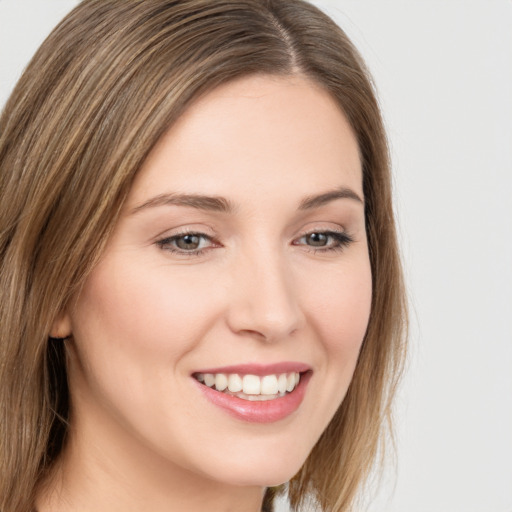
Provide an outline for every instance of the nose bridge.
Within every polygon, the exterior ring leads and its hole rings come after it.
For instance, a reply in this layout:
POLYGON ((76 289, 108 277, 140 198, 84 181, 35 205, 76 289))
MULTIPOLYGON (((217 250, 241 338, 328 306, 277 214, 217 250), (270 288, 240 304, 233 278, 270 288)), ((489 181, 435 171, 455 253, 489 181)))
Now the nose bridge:
POLYGON ((231 328, 237 332, 245 332, 256 333, 268 341, 272 341, 288 336, 299 327, 301 319, 301 311, 299 305, 297 292, 291 269, 288 265, 282 251, 268 247, 262 250, 247 252, 240 256, 235 274, 233 300, 231 301, 229 316, 231 328))

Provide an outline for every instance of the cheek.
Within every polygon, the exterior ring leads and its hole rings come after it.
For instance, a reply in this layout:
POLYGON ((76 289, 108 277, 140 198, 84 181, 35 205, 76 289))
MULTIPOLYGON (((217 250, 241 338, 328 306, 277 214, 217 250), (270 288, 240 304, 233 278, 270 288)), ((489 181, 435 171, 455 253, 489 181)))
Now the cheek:
POLYGON ((368 323, 371 308, 372 294, 372 282, 369 262, 363 260, 357 264, 336 269, 315 282, 314 288, 307 293, 310 299, 308 309, 311 313, 311 321, 320 334, 326 350, 335 354, 339 352, 358 350, 362 342, 368 323))
POLYGON ((169 428, 180 428, 171 412, 183 406, 180 396, 186 395, 188 378, 184 379, 187 355, 197 347, 215 319, 218 308, 211 295, 205 294, 204 282, 191 281, 174 273, 172 279, 168 268, 163 267, 146 271, 147 266, 125 260, 122 264, 104 260, 88 278, 77 300, 71 317, 75 342, 69 375, 71 391, 80 399, 75 402, 82 412, 81 421, 85 413, 102 426, 107 419, 115 417, 131 430, 137 431, 143 438, 153 440, 155 446, 169 446, 169 428))
POLYGON ((140 264, 118 266, 105 263, 95 269, 83 289, 75 308, 74 325, 75 338, 87 340, 87 345, 94 345, 100 351, 121 351, 141 357, 140 362, 152 360, 160 361, 164 358, 173 361, 182 353, 192 348, 203 330, 207 330, 214 306, 211 297, 205 297, 203 284, 195 281, 180 282, 180 277, 175 274, 170 278, 170 273, 163 267, 157 271, 145 272, 140 264))
POLYGON ((359 263, 334 270, 322 279, 316 281, 314 289, 309 294, 310 323, 313 327, 322 345, 324 357, 320 373, 322 377, 323 391, 317 405, 326 409, 328 420, 333 415, 344 398, 356 366, 361 346, 367 329, 372 299, 372 282, 370 264, 362 258, 359 263))
POLYGON ((175 421, 168 417, 173 409, 182 406, 179 402, 181 396, 187 392, 185 375, 187 355, 197 347, 214 320, 217 307, 212 297, 205 297, 203 283, 180 282, 179 276, 167 277, 169 270, 164 268, 146 272, 140 264, 110 265, 104 262, 90 275, 76 304, 72 320, 75 343, 69 369, 70 391, 81 398, 80 409, 96 416, 98 423, 113 415, 123 419, 123 423, 144 434, 144 438, 154 438, 157 432, 166 432, 165 426, 175 421), (152 418, 147 425, 139 420, 152 418), (162 409, 162 397, 165 397, 165 405, 162 409))

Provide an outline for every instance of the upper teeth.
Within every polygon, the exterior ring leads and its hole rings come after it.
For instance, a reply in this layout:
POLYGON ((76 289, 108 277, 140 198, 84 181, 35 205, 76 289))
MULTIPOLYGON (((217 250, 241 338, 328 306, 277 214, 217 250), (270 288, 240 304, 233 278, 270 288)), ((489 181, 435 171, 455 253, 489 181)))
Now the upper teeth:
POLYGON ((220 373, 216 374, 206 373, 204 374, 200 373, 194 375, 197 380, 204 383, 208 387, 215 387, 216 390, 221 391, 227 390, 232 393, 243 393, 247 395, 263 395, 270 396, 293 391, 300 381, 300 375, 297 371, 292 373, 275 374, 259 376, 249 374, 245 375, 220 373))

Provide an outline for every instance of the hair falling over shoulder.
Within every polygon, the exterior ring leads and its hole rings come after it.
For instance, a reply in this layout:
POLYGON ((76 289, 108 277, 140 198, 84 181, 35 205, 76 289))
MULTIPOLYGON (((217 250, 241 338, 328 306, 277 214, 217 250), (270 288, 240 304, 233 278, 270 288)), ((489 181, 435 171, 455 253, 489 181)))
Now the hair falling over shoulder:
POLYGON ((0 512, 31 512, 37 490, 53 470, 65 443, 70 409, 66 375, 66 356, 63 342, 49 337, 52 323, 93 268, 114 225, 136 173, 157 141, 194 99, 222 83, 249 74, 304 75, 329 91, 345 114, 357 138, 363 164, 363 183, 373 285, 372 308, 367 332, 348 394, 299 473, 285 487, 268 489, 263 505, 269 511, 276 495, 286 491, 294 511, 313 501, 322 511, 345 512, 352 509, 362 485, 382 452, 393 397, 405 359, 406 302, 393 213, 391 180, 386 135, 371 79, 361 58, 343 31, 321 10, 302 0, 144 0, 84 0, 58 25, 36 53, 8 101, 0 119, 0 512))

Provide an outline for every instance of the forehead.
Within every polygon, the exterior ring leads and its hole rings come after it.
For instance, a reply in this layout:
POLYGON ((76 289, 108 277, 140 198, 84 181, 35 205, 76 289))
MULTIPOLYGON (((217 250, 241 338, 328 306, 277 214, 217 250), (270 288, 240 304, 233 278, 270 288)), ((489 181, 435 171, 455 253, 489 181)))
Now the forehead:
POLYGON ((305 188, 317 190, 348 186, 362 196, 362 172, 357 141, 349 124, 339 106, 329 93, 313 82, 301 77, 282 77, 257 75, 242 78, 222 85, 195 101, 161 139, 152 151, 138 174, 131 194, 130 203, 141 201, 152 195, 169 192, 216 194, 226 195, 226 187, 232 187, 235 196, 238 191, 259 190, 266 185, 291 193, 304 193, 305 188))

